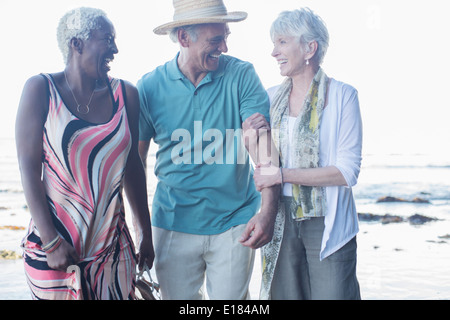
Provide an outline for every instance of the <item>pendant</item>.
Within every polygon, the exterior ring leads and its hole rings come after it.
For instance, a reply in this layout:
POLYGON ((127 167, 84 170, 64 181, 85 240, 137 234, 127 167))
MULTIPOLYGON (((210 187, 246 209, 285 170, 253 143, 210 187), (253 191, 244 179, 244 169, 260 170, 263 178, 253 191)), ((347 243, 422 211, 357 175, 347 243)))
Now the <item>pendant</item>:
POLYGON ((77 108, 78 113, 83 114, 81 115, 85 115, 89 113, 90 111, 89 107, 87 106, 83 107, 80 105, 78 105, 77 108))

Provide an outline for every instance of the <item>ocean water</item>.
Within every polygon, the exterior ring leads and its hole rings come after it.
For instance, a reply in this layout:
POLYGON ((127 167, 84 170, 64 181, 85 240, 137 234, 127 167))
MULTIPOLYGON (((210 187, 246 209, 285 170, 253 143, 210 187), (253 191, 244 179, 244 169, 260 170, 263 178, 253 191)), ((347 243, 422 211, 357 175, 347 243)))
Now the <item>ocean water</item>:
POLYGON ((403 155, 396 154, 387 156, 371 155, 365 156, 358 184, 354 189, 358 212, 382 215, 397 215, 405 219, 416 214, 438 219, 421 225, 412 225, 408 222, 384 224, 377 222, 360 222, 360 231, 358 237, 358 272, 363 298, 376 299, 450 299, 450 207, 450 158, 443 155, 425 155, 421 154, 403 155), (405 202, 377 203, 377 199, 385 196, 393 196, 409 201, 417 197, 429 201, 429 203, 415 203, 405 202))
MULTIPOLYGON (((384 224, 380 222, 361 221, 358 237, 358 277, 360 282, 362 298, 372 300, 384 299, 393 300, 416 299, 450 299, 450 159, 445 157, 416 154, 412 155, 364 155, 363 165, 357 186, 353 189, 358 212, 382 215, 389 214, 407 218, 415 214, 419 214, 438 219, 421 225, 412 225, 407 222, 384 224), (391 196, 411 200, 417 197, 430 201, 428 203, 397 202, 393 203, 377 203, 377 198, 391 196)), ((19 243, 24 234, 25 230, 13 230, 1 228, 5 226, 26 227, 30 217, 23 194, 15 152, 14 139, 0 138, 0 148, 4 151, 0 155, 0 250, 13 250, 20 253, 19 243)), ((30 299, 23 270, 23 261, 19 260, 0 260, 0 300, 11 299, 17 300, 30 299)), ((257 256, 250 289, 253 300, 258 298, 261 274, 260 269, 259 250, 257 256)), ((152 176, 148 183, 150 196, 155 189, 155 180, 152 176)), ((154 164, 154 151, 149 160, 149 168, 154 164)))

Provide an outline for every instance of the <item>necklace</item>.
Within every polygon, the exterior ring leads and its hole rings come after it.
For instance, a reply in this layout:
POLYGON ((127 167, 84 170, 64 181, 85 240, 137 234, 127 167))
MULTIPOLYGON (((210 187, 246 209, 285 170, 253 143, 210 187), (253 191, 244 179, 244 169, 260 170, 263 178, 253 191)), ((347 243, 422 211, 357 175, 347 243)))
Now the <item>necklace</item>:
POLYGON ((92 100, 93 96, 95 92, 95 87, 90 97, 88 104, 84 106, 86 108, 82 108, 82 105, 78 103, 78 102, 68 82, 65 70, 64 69, 64 74, 67 85, 69 88, 75 101, 77 105, 77 109, 78 113, 85 115, 89 113, 90 111, 90 110, 89 106, 92 100), (83 112, 81 111, 82 109, 83 111, 83 112))

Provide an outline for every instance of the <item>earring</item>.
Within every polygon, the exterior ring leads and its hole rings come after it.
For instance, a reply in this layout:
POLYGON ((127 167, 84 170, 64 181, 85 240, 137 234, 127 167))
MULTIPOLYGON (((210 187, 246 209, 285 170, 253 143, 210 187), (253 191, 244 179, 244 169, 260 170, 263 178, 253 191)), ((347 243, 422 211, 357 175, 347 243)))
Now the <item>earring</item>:
POLYGON ((309 64, 309 59, 306 60, 306 65, 309 66, 310 62, 309 64))

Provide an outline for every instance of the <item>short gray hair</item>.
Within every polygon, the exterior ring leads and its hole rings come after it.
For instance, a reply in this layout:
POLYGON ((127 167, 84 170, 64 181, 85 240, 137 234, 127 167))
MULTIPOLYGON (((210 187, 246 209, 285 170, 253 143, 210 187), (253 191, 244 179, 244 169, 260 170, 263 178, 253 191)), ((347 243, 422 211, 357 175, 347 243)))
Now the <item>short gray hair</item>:
POLYGON ((175 43, 178 43, 178 30, 183 29, 188 33, 192 41, 195 42, 198 40, 198 34, 197 32, 200 25, 196 24, 198 25, 190 25, 178 27, 172 29, 169 35, 170 39, 175 43))
POLYGON ((85 41, 89 39, 92 30, 96 30, 101 28, 100 19, 102 17, 107 19, 106 13, 100 9, 92 8, 83 7, 74 9, 66 13, 60 20, 57 30, 57 37, 58 45, 62 53, 65 64, 67 64, 69 59, 70 45, 72 39, 75 38, 80 39, 85 41))
POLYGON ((313 41, 318 42, 318 48, 316 54, 313 58, 315 62, 319 65, 322 63, 329 46, 329 34, 326 26, 323 20, 309 8, 302 8, 298 10, 288 11, 282 12, 274 22, 271 27, 270 34, 273 41, 277 35, 284 35, 297 37, 307 50, 307 45, 313 41))

